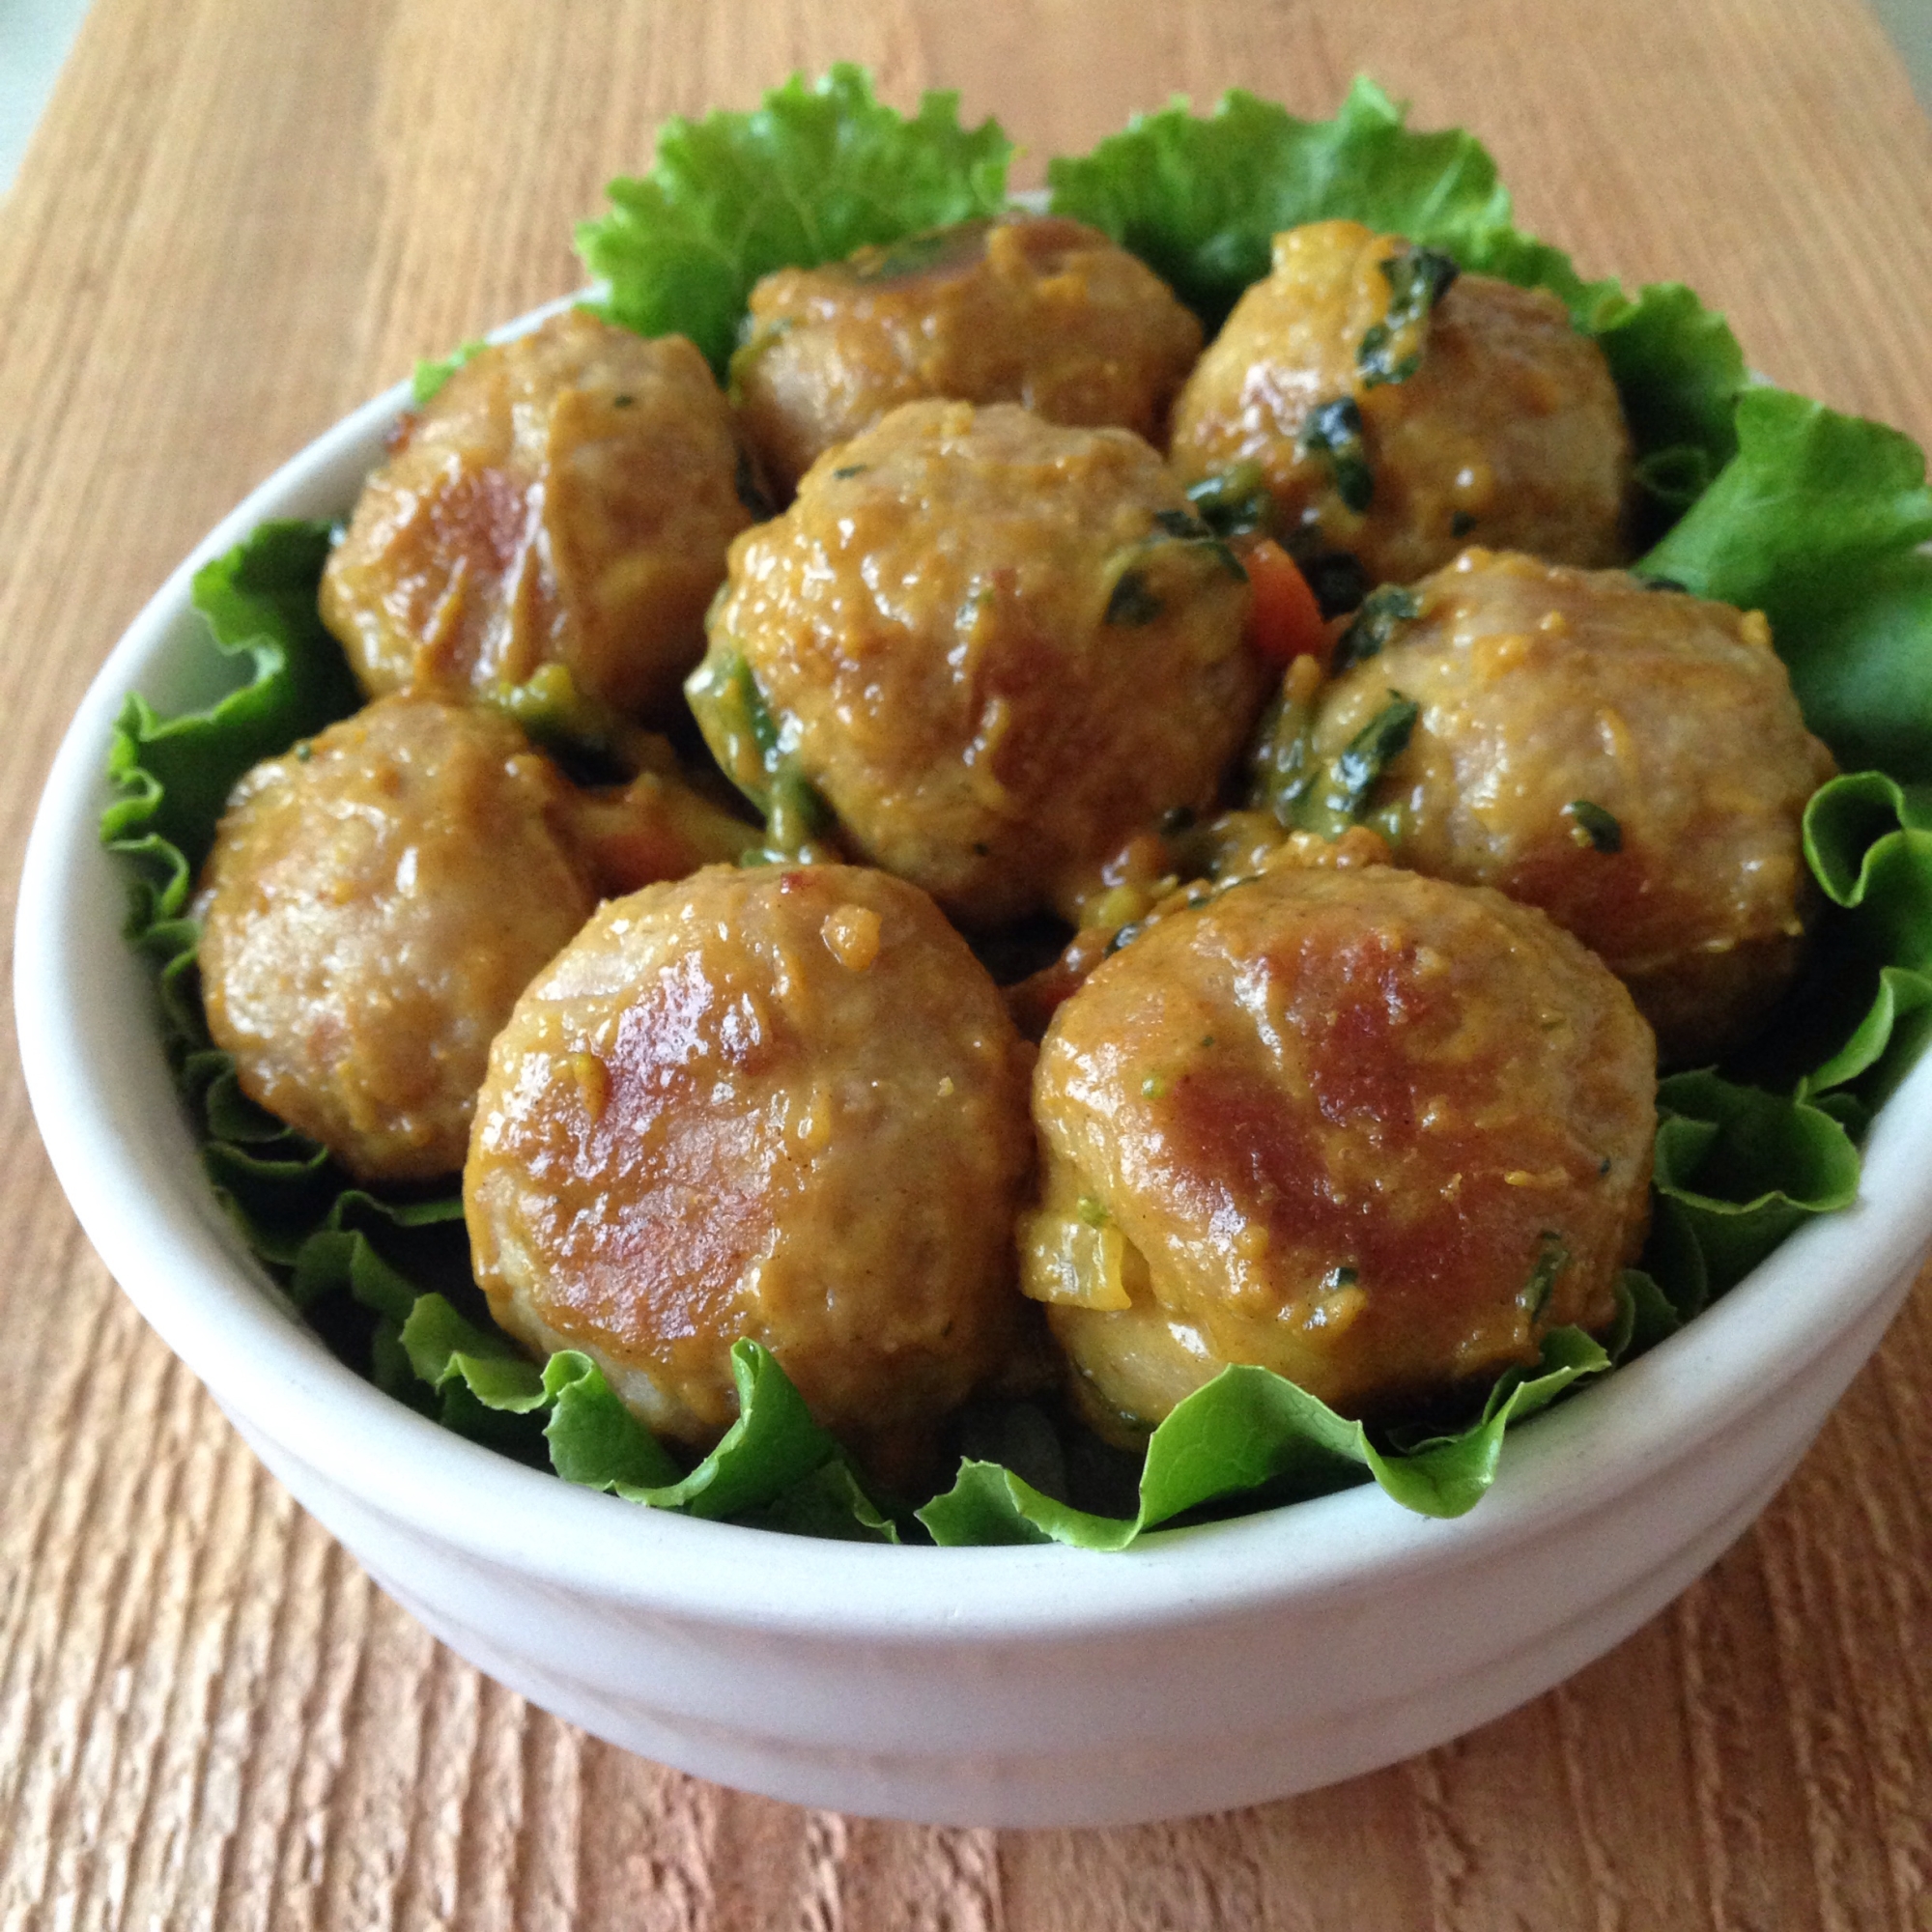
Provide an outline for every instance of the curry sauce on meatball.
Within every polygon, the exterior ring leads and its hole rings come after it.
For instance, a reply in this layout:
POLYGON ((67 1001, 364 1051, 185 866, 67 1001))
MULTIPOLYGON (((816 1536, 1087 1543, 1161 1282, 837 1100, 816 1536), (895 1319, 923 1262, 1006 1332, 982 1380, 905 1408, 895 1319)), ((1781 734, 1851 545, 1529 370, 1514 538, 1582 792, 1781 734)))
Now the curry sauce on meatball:
POLYGON ((564 665, 582 692, 628 715, 658 719, 675 707, 680 681, 701 653, 703 611, 723 578, 727 543, 751 519, 737 492, 738 455, 726 404, 700 354, 682 336, 648 340, 575 308, 466 362, 403 428, 384 463, 370 479, 324 575, 321 611, 371 695, 420 687, 454 695, 526 682, 543 665, 564 665))
POLYGON ((1542 1334, 1568 1322, 1602 1332, 1613 1318, 1615 1273, 1634 1258, 1645 1229, 1655 1109, 1654 1047, 1627 992, 1596 959, 1539 913, 1489 892, 1373 867, 1273 869, 1163 920, 1102 965, 1059 1009, 1040 1050, 1033 1098, 1043 1167, 1041 1205, 1021 1226, 1023 1287, 1046 1305, 1083 1409, 1104 1435, 1131 1443, 1230 1362, 1268 1367, 1348 1414, 1375 1418, 1481 1383, 1511 1364, 1535 1362, 1542 1334))
POLYGON ((876 870, 827 866, 707 870, 610 902, 524 995, 493 1049, 464 1181, 475 1272, 499 1324, 536 1350, 581 1348, 598 1362, 621 1399, 653 1430, 692 1444, 715 1441, 735 1413, 729 1348, 746 1335, 771 1349, 820 1420, 863 1452, 892 1457, 962 1400, 1008 1348, 1015 1310, 1011 1228, 1031 1158, 1026 1092, 1032 1050, 1018 1038, 989 978, 925 895, 876 870))
POLYGON ((490 1043, 525 984, 588 919, 600 893, 633 888, 740 851, 756 837, 667 775, 648 772, 625 789, 582 793, 508 722, 490 710, 403 695, 380 701, 249 773, 232 795, 201 881, 199 960, 209 1027, 251 1099, 321 1143, 361 1180, 417 1180, 459 1171, 490 1043))
POLYGON ((1201 351, 1201 329, 1195 318, 1147 266, 1095 230, 1064 217, 1011 213, 862 250, 843 262, 769 273, 751 292, 747 340, 732 359, 731 384, 741 425, 769 487, 783 500, 818 455, 870 427, 900 403, 930 397, 1022 404, 1056 423, 1128 427, 1152 441, 1164 437, 1169 405, 1201 351))
POLYGON ((848 852, 922 886, 962 923, 988 926, 1056 903, 1132 833, 1176 809, 1209 805, 1263 699, 1268 672, 1242 634, 1250 595, 1242 566, 1206 528, 1151 447, 1125 430, 1057 427, 1013 405, 910 403, 812 467, 789 511, 733 545, 728 584, 710 619, 710 656, 689 685, 694 707, 725 772, 764 804, 777 772, 809 784, 833 813, 848 852))
POLYGON ((1253 465, 1273 498, 1284 536, 1299 555, 1347 553, 1376 581, 1406 582, 1444 564, 1468 541, 1584 565, 1615 564, 1628 554, 1624 524, 1632 478, 1632 443, 1606 360, 1552 295, 1458 270, 1448 258, 1348 220, 1312 223, 1275 237, 1271 273, 1246 290, 1176 404, 1171 460, 1189 481, 1253 465))
POLYGON ((1804 805, 1834 768, 1829 752, 1805 727, 1764 617, 1612 572, 1590 572, 1473 550, 1408 591, 1383 598, 1341 641, 1342 669, 1321 698, 1313 737, 1318 757, 1339 753, 1396 691, 1420 708, 1405 751, 1390 764, 1374 798, 1403 864, 1437 876, 1489 886, 1540 907, 1591 947, 1630 986, 1670 1060, 1707 1062, 1745 1038, 1796 974, 1812 895, 1801 843, 1804 805))
POLYGON ((398 696, 377 704, 249 773, 231 799, 203 878, 200 962, 211 1034, 235 1059, 242 1088, 262 1106, 327 1146, 362 1179, 421 1179, 460 1170, 490 1042, 525 984, 590 915, 595 897, 566 826, 567 786, 513 725, 488 712, 398 696))

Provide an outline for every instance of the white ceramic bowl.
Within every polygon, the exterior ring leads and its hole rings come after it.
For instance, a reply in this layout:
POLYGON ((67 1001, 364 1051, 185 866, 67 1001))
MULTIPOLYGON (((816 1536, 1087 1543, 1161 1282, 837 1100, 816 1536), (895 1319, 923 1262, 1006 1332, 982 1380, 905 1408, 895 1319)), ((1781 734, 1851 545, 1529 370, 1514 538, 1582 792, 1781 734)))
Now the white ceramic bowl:
POLYGON ((1532 1697, 1634 1632, 1713 1561, 1779 1487, 1902 1300, 1932 1233, 1932 1058, 1915 1071, 1875 1125, 1858 1205, 1808 1226, 1682 1335, 1511 1435, 1495 1489, 1472 1515, 1446 1523, 1409 1515, 1370 1486, 1242 1520, 1153 1535, 1119 1556, 1046 1548, 946 1549, 856 1547, 687 1520, 572 1488, 439 1430, 342 1368, 299 1322, 212 1198, 156 1037, 148 975, 120 940, 128 882, 96 839, 110 723, 130 689, 166 710, 208 701, 224 683, 188 601, 191 569, 270 517, 340 514, 351 502, 406 394, 400 387, 349 416, 254 492, 170 579, 108 658, 62 745, 32 833, 20 896, 14 975, 23 1064, 46 1149, 87 1233, 109 1269, 278 1478, 425 1627, 498 1680, 600 1736, 692 1773, 806 1804, 939 1823, 1031 1826, 1116 1823, 1248 1804, 1346 1777, 1430 1747, 1532 1697))

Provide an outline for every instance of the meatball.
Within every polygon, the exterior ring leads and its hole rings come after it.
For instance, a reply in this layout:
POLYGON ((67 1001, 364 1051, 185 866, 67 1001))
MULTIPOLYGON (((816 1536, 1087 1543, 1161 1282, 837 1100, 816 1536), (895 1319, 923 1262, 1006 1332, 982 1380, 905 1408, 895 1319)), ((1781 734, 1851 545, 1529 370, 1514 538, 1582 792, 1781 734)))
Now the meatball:
POLYGON ((926 397, 1019 402, 1053 421, 1081 426, 1119 425, 1156 441, 1164 436, 1169 405, 1201 351, 1200 324, 1149 268, 1096 231, 1065 218, 1014 213, 959 224, 823 267, 781 270, 761 279, 750 297, 750 337, 732 359, 731 384, 743 429, 769 487, 783 499, 818 455, 868 428, 898 404, 926 397))
POLYGON ((910 403, 812 467, 791 510, 734 544, 727 588, 710 618, 711 653, 688 690, 719 762, 753 797, 768 801, 776 776, 803 781, 830 807, 852 852, 924 888, 961 922, 986 925, 1037 910, 1071 891, 1131 833, 1176 807, 1208 808, 1264 696, 1267 670, 1242 636, 1249 593, 1241 564, 1201 526, 1155 452, 1130 432, 1055 427, 1013 405, 910 403))
POLYGON ((1286 542, 1301 556, 1347 553, 1376 581, 1406 582, 1447 562, 1468 538, 1581 565, 1611 565, 1628 555, 1624 532, 1632 471, 1631 440, 1605 359, 1554 297, 1478 274, 1459 274, 1447 258, 1345 220, 1298 227, 1275 238, 1272 273, 1245 293, 1175 405, 1172 462, 1190 481, 1252 464, 1273 497, 1286 542))
POLYGON ((1542 1334, 1565 1322, 1602 1331, 1614 1317, 1614 1275, 1634 1257, 1644 1232, 1655 1117, 1654 1046, 1626 991, 1580 945, 1534 911, 1489 893, 1376 866, 1358 869, 1277 868, 1163 921, 1104 964, 1060 1009, 1041 1048, 1033 1099, 1044 1168, 1041 1208, 1021 1224, 1022 1278, 1071 1361, 1076 1398, 1102 1434, 1130 1441, 1230 1362, 1274 1369, 1348 1415, 1385 1418, 1463 1393, 1510 1365, 1536 1361, 1542 1334))
POLYGON ((568 787, 513 725, 493 713, 414 696, 386 698, 250 773, 238 787, 220 823, 197 907, 204 925, 199 956, 210 1034, 235 1060, 242 1089, 260 1105, 325 1145, 361 1180, 412 1180, 459 1171, 490 1043, 525 985, 590 916, 596 898, 568 827, 568 787))
POLYGON ((923 1433, 972 1390, 1004 1354, 1016 1312, 1011 1231, 1032 1151, 1026 1110, 1031 1049, 1019 1040, 987 976, 925 895, 874 870, 831 866, 708 870, 610 903, 526 993, 493 1049, 464 1180, 475 1271, 499 1324, 535 1350, 579 1348, 594 1357, 625 1404, 656 1432, 698 1445, 715 1440, 735 1411, 729 1347, 746 1335, 773 1350, 818 1418, 867 1456, 923 1433))
POLYGON ((1315 752, 1337 753, 1397 691, 1420 708, 1407 745, 1375 793, 1402 864, 1443 878, 1494 887, 1544 911, 1589 945, 1626 981, 1672 1061, 1710 1060, 1747 1035, 1796 973, 1811 892, 1800 843, 1804 804, 1833 768, 1830 753, 1806 730, 1763 616, 1644 583, 1623 572, 1589 572, 1474 550, 1406 593, 1384 593, 1352 636, 1384 643, 1339 674, 1319 702, 1315 752))
POLYGON ((680 681, 701 653, 703 613, 724 574, 726 545, 751 519, 736 490, 738 458, 726 404, 699 353, 681 336, 646 340, 573 308, 526 335, 475 355, 402 430, 387 459, 365 487, 347 533, 327 561, 321 611, 371 695, 422 687, 453 695, 526 682, 541 665, 563 664, 582 691, 630 716, 664 717, 675 710, 680 681))

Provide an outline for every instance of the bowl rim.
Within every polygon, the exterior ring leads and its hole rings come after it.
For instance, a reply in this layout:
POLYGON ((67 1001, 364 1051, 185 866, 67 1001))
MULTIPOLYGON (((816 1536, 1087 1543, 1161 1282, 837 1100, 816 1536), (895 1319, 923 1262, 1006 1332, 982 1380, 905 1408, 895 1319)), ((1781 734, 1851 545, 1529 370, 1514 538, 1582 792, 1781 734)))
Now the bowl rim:
MULTIPOLYGON (((219 1216, 178 1108, 171 1130, 111 1102, 116 1071, 102 1015, 85 998, 104 938, 84 893, 109 860, 97 839, 109 731, 127 695, 192 647, 181 643, 193 571, 269 519, 348 499, 412 391, 403 382, 348 413, 275 470, 199 541, 131 623, 93 679, 54 756, 27 843, 15 924, 14 992, 22 1069, 43 1140, 84 1232, 140 1311, 244 1430, 268 1437, 328 1483, 429 1539, 553 1584, 659 1614, 797 1637, 916 1645, 1076 1638, 1271 1607, 1344 1602, 1445 1569, 1485 1563, 1641 1483, 1670 1475, 1742 1414, 1765 1403, 1882 1298, 1932 1240, 1932 1173, 1914 1153, 1932 1133, 1932 1054, 1918 1064, 1880 1112, 1864 1146, 1859 1200, 1798 1230, 1741 1284, 1661 1346, 1514 1432, 1493 1487, 1475 1511, 1449 1521, 1411 1515, 1371 1484, 1223 1522, 1150 1533, 1124 1552, 1099 1554, 1049 1544, 948 1549, 829 1542, 663 1514, 568 1484, 449 1433, 375 1388, 330 1355, 219 1216)), ((567 295, 492 332, 492 341, 522 332, 582 297, 567 295)))

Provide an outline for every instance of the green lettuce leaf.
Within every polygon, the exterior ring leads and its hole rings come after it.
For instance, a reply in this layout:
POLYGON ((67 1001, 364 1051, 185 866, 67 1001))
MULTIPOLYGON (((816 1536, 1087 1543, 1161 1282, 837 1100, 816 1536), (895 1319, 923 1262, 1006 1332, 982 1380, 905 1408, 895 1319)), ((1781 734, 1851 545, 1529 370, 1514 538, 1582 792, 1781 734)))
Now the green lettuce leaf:
POLYGON ((412 401, 419 410, 436 396, 454 374, 489 345, 481 338, 464 341, 455 351, 441 357, 418 359, 414 367, 412 379, 412 401))
POLYGON ((1848 1206, 1856 1198, 1860 1169, 1858 1150, 1842 1122, 1815 1102, 1732 1082, 1711 1071, 1677 1074, 1660 1083, 1655 1176, 1658 1194, 1670 1204, 1672 1236, 1695 1243, 1707 1293, 1720 1293, 1747 1273, 1806 1218, 1848 1206))
POLYGON ((1284 229, 1320 219, 1350 217, 1458 256, 1487 231, 1508 224, 1511 204, 1490 156, 1474 137, 1459 129, 1422 135, 1406 129, 1403 111, 1374 82, 1359 77, 1333 121, 1309 123, 1238 89, 1226 94, 1210 116, 1195 117, 1184 100, 1133 120, 1123 133, 1104 139, 1087 157, 1056 157, 1048 165, 1051 209, 1097 227, 1149 263, 1213 330, 1248 284, 1268 272, 1272 236, 1284 229))
POLYGON ((102 816, 102 836, 111 848, 141 858, 165 880, 145 918, 177 914, 185 903, 188 877, 212 844, 213 826, 235 782, 251 766, 353 709, 361 701, 345 660, 316 612, 315 587, 331 540, 330 526, 322 523, 283 522, 264 525, 248 541, 202 567, 194 579, 193 596, 221 653, 250 661, 250 680, 208 708, 163 720, 138 693, 128 696, 111 740, 107 775, 120 795, 102 816), (177 871, 158 845, 172 846, 185 868, 177 871))
POLYGON ((1820 789, 1807 804, 1803 832, 1807 863, 1835 912, 1820 938, 1831 961, 1823 1008, 1850 1016, 1833 1049, 1801 1077, 1798 1092, 1804 1097, 1856 1083, 1856 1095, 1866 1108, 1881 1104, 1918 1059, 1932 1032, 1932 785, 1905 785, 1878 771, 1838 776, 1820 789))
POLYGON ((1924 455, 1908 438, 1883 425, 1842 415, 1807 399, 1766 385, 1747 390, 1736 404, 1737 454, 1685 516, 1638 564, 1639 572, 1676 582, 1695 593, 1766 613, 1807 722, 1845 766, 1875 764, 1906 780, 1932 778, 1932 561, 1917 550, 1932 536, 1932 492, 1926 488, 1924 455))
POLYGON ((1742 354, 1727 326, 1679 284, 1654 285, 1631 299, 1613 280, 1584 281, 1563 252, 1514 228, 1511 201, 1485 148, 1465 130, 1411 131, 1403 109, 1371 81, 1358 77, 1336 118, 1308 123, 1236 89, 1208 116, 1194 117, 1184 100, 1136 120, 1085 156, 1049 163, 1052 208, 1095 226, 1149 262, 1214 330, 1247 285, 1268 271, 1273 234, 1310 221, 1348 217, 1449 254, 1465 268, 1555 294, 1582 329, 1599 339, 1618 385, 1651 493, 1669 510, 1680 509, 1732 454, 1731 408, 1747 375, 1742 354))
MULTIPOLYGON (((996 1463, 963 1460, 953 1487, 920 1509, 916 1517, 939 1545, 1056 1542, 1095 1550, 1120 1550, 1150 1530, 1197 1511, 1236 1506, 1249 1510, 1301 1500, 1371 1478, 1403 1506, 1435 1518, 1463 1515, 1478 1502, 1493 1481, 1506 1428, 1542 1408, 1578 1380, 1611 1367, 1612 1353, 1577 1328, 1548 1333, 1535 1370, 1512 1369, 1495 1384, 1475 1421, 1453 1435, 1432 1436, 1401 1450, 1376 1443, 1363 1424, 1345 1419, 1297 1385, 1262 1367, 1232 1366, 1179 1404, 1151 1434, 1139 1488, 1139 1510, 1130 1518, 1115 1518, 1075 1508, 996 1463)), ((1626 1337, 1634 1325, 1634 1312, 1622 1323, 1626 1337)))
POLYGON ((796 75, 751 112, 716 112, 697 124, 673 117, 660 128, 650 173, 610 184, 611 213, 577 229, 577 248, 590 270, 610 283, 604 311, 611 320, 647 335, 680 332, 692 339, 723 376, 753 284, 773 268, 838 260, 859 247, 998 211, 1004 206, 1010 143, 995 122, 961 128, 955 93, 928 93, 910 120, 876 100, 863 70, 839 64, 814 85, 796 75))

